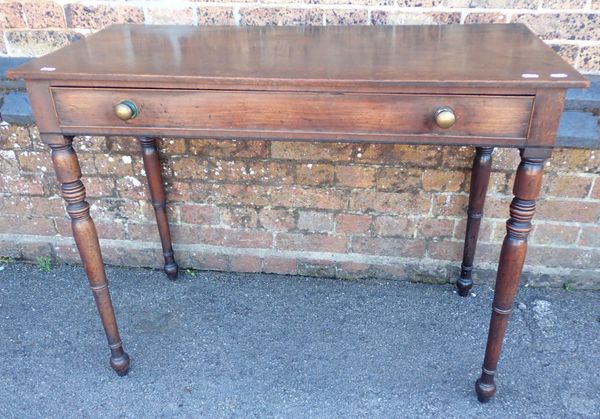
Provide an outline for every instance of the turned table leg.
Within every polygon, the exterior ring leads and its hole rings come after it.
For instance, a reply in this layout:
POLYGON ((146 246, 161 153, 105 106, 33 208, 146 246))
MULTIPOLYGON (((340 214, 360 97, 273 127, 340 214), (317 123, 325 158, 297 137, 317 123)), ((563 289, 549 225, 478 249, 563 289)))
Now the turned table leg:
POLYGON ((521 151, 521 162, 518 168, 513 189, 514 198, 510 206, 510 217, 506 224, 507 232, 502 246, 497 274, 490 326, 481 377, 477 381, 475 387, 479 402, 487 402, 496 392, 494 378, 509 317, 518 287, 527 249, 527 239, 532 227, 531 221, 533 217, 536 205, 535 201, 541 188, 543 167, 544 161, 550 155, 550 151, 544 150, 531 151, 526 149, 521 151), (527 157, 528 153, 536 157, 527 157))
POLYGON ((461 270, 460 277, 457 282, 458 293, 462 296, 467 296, 473 285, 472 276, 473 264, 485 199, 491 171, 492 157, 493 147, 477 147, 472 169, 467 222, 462 265, 461 270))
POLYGON ((123 348, 117 325, 109 291, 96 229, 93 221, 89 214, 90 206, 85 200, 86 194, 85 188, 80 179, 82 175, 77 155, 72 147, 73 137, 61 137, 57 143, 48 143, 52 150, 52 159, 62 196, 66 203, 66 209, 71 219, 73 235, 87 275, 107 338, 111 353, 110 366, 120 375, 125 375, 129 367, 129 357, 123 348))
POLYGON ((175 261, 166 209, 166 198, 163 186, 160 161, 155 138, 145 137, 140 137, 139 139, 141 146, 144 165, 148 181, 151 200, 154 209, 165 261, 164 270, 170 280, 174 280, 177 278, 178 266, 175 261))

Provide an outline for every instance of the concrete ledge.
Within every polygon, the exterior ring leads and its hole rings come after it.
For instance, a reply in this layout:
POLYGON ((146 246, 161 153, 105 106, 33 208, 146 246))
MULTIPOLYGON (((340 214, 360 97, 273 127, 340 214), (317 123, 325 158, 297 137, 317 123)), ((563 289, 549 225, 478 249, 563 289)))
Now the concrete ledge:
POLYGON ((5 122, 20 125, 29 125, 35 123, 32 113, 31 105, 27 93, 20 91, 14 91, 5 94, 2 101, 2 105, 0 109, 0 118, 5 122))
POLYGON ((557 140, 558 146, 564 147, 599 148, 600 133, 598 123, 598 117, 589 112, 577 111, 565 111, 561 117, 557 140))
POLYGON ((26 62, 31 58, 27 57, 0 57, 0 89, 11 90, 22 90, 25 88, 23 80, 10 80, 6 79, 6 71, 11 68, 18 66, 26 62))
POLYGON ((570 89, 567 93, 565 103, 565 110, 584 111, 600 110, 600 76, 596 75, 587 75, 587 77, 590 82, 590 87, 587 89, 570 89))

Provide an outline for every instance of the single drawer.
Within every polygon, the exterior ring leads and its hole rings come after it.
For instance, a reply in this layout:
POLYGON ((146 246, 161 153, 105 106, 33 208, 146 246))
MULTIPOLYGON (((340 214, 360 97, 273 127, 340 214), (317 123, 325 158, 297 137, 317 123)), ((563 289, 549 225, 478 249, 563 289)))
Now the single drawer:
POLYGON ((486 139, 505 139, 512 144, 526 141, 533 97, 525 96, 428 95, 424 94, 353 94, 240 91, 134 89, 92 89, 59 87, 51 88, 60 125, 64 133, 122 133, 132 135, 139 134, 231 137, 240 136, 245 137, 358 140, 397 141, 398 137, 409 137, 408 142, 452 143, 454 137, 458 143, 470 139, 474 143, 486 139), (115 115, 115 106, 124 101, 138 111, 132 119, 122 121, 115 115), (435 112, 446 107, 455 121, 450 127, 441 128, 435 112))

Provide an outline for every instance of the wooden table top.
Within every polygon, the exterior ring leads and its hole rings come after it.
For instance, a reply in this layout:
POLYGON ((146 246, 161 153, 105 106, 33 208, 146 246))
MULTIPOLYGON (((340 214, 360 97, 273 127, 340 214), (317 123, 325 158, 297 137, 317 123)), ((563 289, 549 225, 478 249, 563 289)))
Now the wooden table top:
POLYGON ((522 88, 555 87, 584 87, 588 82, 525 26, 520 24, 484 24, 478 25, 362 26, 326 27, 218 27, 113 25, 82 40, 43 57, 35 59, 8 73, 12 78, 41 79, 56 81, 86 80, 153 83, 200 83, 218 86, 227 84, 299 86, 308 83, 314 86, 352 86, 358 83, 363 86, 515 87, 522 88))

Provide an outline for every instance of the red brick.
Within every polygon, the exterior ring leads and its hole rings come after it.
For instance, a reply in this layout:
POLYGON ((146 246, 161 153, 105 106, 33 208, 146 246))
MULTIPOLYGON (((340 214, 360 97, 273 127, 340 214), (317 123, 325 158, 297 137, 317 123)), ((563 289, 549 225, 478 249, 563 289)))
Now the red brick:
POLYGON ((213 174, 209 173, 214 168, 210 166, 208 161, 202 160, 195 157, 177 157, 172 159, 173 172, 175 177, 179 179, 187 179, 192 178, 205 180, 208 179, 214 179, 215 177, 213 174))
POLYGON ((375 238, 363 236, 353 236, 351 245, 353 253, 371 254, 375 255, 405 257, 422 257, 425 253, 425 241, 406 238, 375 238))
POLYGON ((119 6, 106 4, 86 5, 75 3, 66 5, 65 10, 68 26, 74 28, 97 29, 116 23, 144 23, 144 14, 142 8, 130 6, 119 6))
POLYGON ((461 187, 465 179, 465 175, 463 172, 438 170, 425 170, 423 173, 423 188, 425 191, 454 192, 461 190, 461 187))
POLYGON ((365 9, 324 9, 325 20, 327 25, 364 25, 368 24, 368 11, 365 9))
POLYGON ((259 183, 276 184, 294 184, 295 167, 286 163, 261 161, 259 162, 252 162, 248 164, 248 180, 259 183))
POLYGON ((293 275, 297 273, 297 260, 293 259, 278 257, 268 257, 264 259, 263 268, 264 272, 271 273, 287 275, 293 275))
POLYGON ((394 213, 408 215, 408 214, 415 215, 423 214, 428 212, 430 207, 430 198, 423 194, 401 193, 379 192, 367 190, 363 191, 355 191, 351 193, 350 209, 354 211, 374 211, 382 213, 394 213))
POLYGON ((398 164, 421 167, 439 167, 441 163, 441 153, 439 147, 425 146, 393 145, 391 144, 366 144, 361 146, 361 152, 356 155, 356 161, 361 163, 398 164))
POLYGON ((116 182, 116 186, 118 193, 122 198, 126 198, 142 200, 147 197, 145 183, 142 183, 146 179, 142 179, 142 181, 136 177, 130 176, 126 176, 117 178, 116 182))
POLYGON ((7 3, 0 3, 0 28, 24 28, 26 25, 23 15, 23 9, 21 4, 17 2, 11 2, 7 3))
POLYGON ((376 182, 378 190, 384 191, 403 192, 417 192, 421 190, 422 184, 422 170, 400 167, 385 167, 380 169, 379 169, 376 182))
POLYGON ((579 232, 579 227, 574 226, 570 226, 550 224, 542 224, 536 223, 535 228, 531 237, 530 242, 536 244, 546 244, 550 245, 554 244, 563 245, 575 245, 576 243, 579 232))
POLYGON ((316 161, 350 161, 352 157, 353 148, 352 144, 342 143, 326 143, 304 142, 284 142, 278 141, 271 144, 271 157, 277 159, 316 161))
POLYGON ((332 185, 334 180, 334 165, 327 163, 309 163, 305 164, 300 164, 295 167, 296 175, 296 181, 298 185, 332 185))
POLYGON ((355 188, 368 188, 374 185, 375 172, 375 168, 371 168, 362 166, 336 166, 335 173, 335 181, 337 185, 355 188))
POLYGON ((464 22, 465 24, 482 23, 507 23, 507 16, 501 13, 468 13, 466 17, 464 22))
MULTIPOLYGON (((512 185, 512 182, 509 183, 510 176, 505 173, 501 172, 491 172, 490 179, 488 187, 488 194, 503 194, 507 195, 512 193, 509 185, 512 185)), ((465 191, 470 191, 470 176, 467 176, 467 181, 465 185, 465 191)))
POLYGON ((512 18, 512 22, 525 23, 534 32, 543 39, 558 39, 581 40, 597 40, 600 36, 600 29, 597 23, 597 16, 593 14, 579 13, 546 13, 542 14, 515 14, 512 18))
POLYGON ((391 25, 414 24, 455 24, 460 23, 461 13, 459 12, 429 12, 411 13, 402 11, 388 10, 374 10, 371 14, 371 23, 375 25, 391 25))
POLYGON ((415 226, 415 222, 412 220, 405 217, 389 216, 379 216, 374 218, 374 222, 373 222, 375 233, 379 236, 389 236, 410 237, 414 237, 415 226))
POLYGON ((86 195, 89 197, 106 197, 115 196, 115 183, 113 178, 95 177, 86 177, 84 180, 86 191, 86 195))
MULTIPOLYGON (((464 245, 463 241, 457 241, 441 240, 439 241, 430 241, 427 246, 427 253, 430 258, 440 260, 446 260, 456 262, 458 262, 462 260, 464 245)), ((499 244, 494 244, 478 243, 476 254, 476 260, 482 262, 497 263, 501 247, 499 244)))
POLYGON ((518 150, 513 148, 496 148, 493 153, 492 158, 492 169, 495 171, 510 171, 512 172, 516 170, 521 160, 520 155, 518 150))
POLYGON ((546 163, 545 170, 547 172, 561 172, 596 173, 600 172, 600 157, 597 153, 597 150, 581 149, 555 149, 550 160, 546 163))
POLYGON ((170 202, 177 201, 181 201, 183 202, 191 200, 190 185, 185 182, 181 182, 171 181, 171 183, 165 186, 165 192, 170 202))
POLYGON ((234 12, 233 8, 229 7, 200 7, 197 9, 198 23, 200 25, 235 25, 234 12))
POLYGON ((236 141, 228 140, 192 139, 194 140, 185 140, 189 148, 189 152, 193 155, 199 155, 205 157, 243 158, 264 158, 269 157, 269 143, 265 141, 242 140, 236 141))
MULTIPOLYGON (((110 221, 100 220, 94 220, 97 232, 100 239, 127 239, 126 224, 121 220, 114 220, 110 221)), ((70 218, 66 216, 63 217, 54 219, 54 220, 58 234, 65 237, 71 237, 73 236, 70 218)), ((152 226, 157 230, 156 225, 152 226)))
POLYGON ((0 150, 0 171, 3 175, 3 177, 7 177, 7 175, 20 176, 20 170, 16 153, 12 150, 0 150))
POLYGON ((270 25, 303 25, 321 25, 323 19, 321 10, 316 8, 300 8, 284 7, 280 8, 264 7, 242 7, 240 10, 240 25, 257 25, 261 26, 270 25))
POLYGON ((314 211, 298 211, 298 229, 303 230, 314 232, 328 232, 333 231, 334 225, 334 218, 333 214, 324 212, 314 211))
POLYGON ((266 206, 271 203, 271 196, 273 192, 274 188, 258 185, 222 184, 210 184, 202 182, 194 182, 190 185, 192 200, 201 203, 225 205, 241 205, 266 206))
MULTIPOLYGON (((509 209, 513 196, 488 196, 485 203, 484 210, 484 216, 487 218, 498 218, 504 220, 508 219, 509 215, 509 209)), ((466 208, 464 214, 462 215, 466 216, 466 208)))
POLYGON ((206 252, 177 251, 178 260, 182 261, 180 266, 204 270, 209 270, 224 271, 229 270, 229 261, 230 259, 228 255, 206 252))
POLYGON ((218 209, 220 210, 221 222, 226 226, 233 228, 256 228, 258 223, 258 216, 257 211, 253 208, 240 207, 226 208, 225 207, 218 209))
POLYGON ((56 235, 56 230, 53 221, 48 218, 22 218, 15 216, 0 216, 0 231, 5 234, 16 234, 39 235, 56 235))
POLYGON ((173 237, 173 241, 180 243, 202 244, 240 248, 271 248, 273 243, 273 238, 272 233, 268 232, 252 230, 245 230, 189 225, 172 225, 173 237))
POLYGON ((562 247, 538 246, 530 245, 525 263, 528 265, 534 265, 550 267, 572 268, 585 269, 597 269, 600 258, 600 250, 596 249, 589 249, 583 252, 577 247, 568 248, 562 247))
POLYGON ((126 153, 133 156, 139 154, 140 150, 140 145, 138 140, 134 137, 126 137, 122 136, 114 137, 106 137, 106 149, 112 153, 126 153))
MULTIPOLYGON (((481 241, 488 241, 492 240, 492 236, 496 223, 496 222, 490 220, 484 216, 484 217, 481 221, 478 238, 481 241)), ((459 240, 463 240, 465 239, 467 220, 465 213, 465 217, 458 220, 455 227, 454 235, 455 239, 459 240)), ((500 230, 504 230, 505 222, 500 222, 501 227, 500 230)), ((503 232, 500 240, 503 238, 504 234, 503 232)))
POLYGON ((579 244, 583 246, 596 247, 600 248, 600 226, 586 226, 582 228, 579 244))
POLYGON ((337 275, 337 270, 335 261, 327 260, 301 259, 298 262, 298 266, 297 271, 298 275, 306 276, 310 276, 324 278, 335 278, 337 275))
POLYGON ((336 210, 347 208, 348 197, 346 193, 341 191, 326 189, 295 187, 278 187, 272 189, 271 200, 271 204, 275 206, 280 206, 298 208, 310 208, 336 210))
POLYGON ((370 230, 371 217, 366 215, 354 214, 338 214, 336 217, 336 226, 335 230, 339 233, 366 233, 370 230))
POLYGON ((118 176, 133 176, 133 171, 131 162, 131 158, 126 158, 128 157, 115 154, 95 154, 94 156, 95 166, 99 174, 118 176))
POLYGON ((41 256, 53 258, 52 248, 49 242, 37 242, 33 243, 29 242, 26 242, 19 244, 19 249, 21 258, 32 261, 41 256))
POLYGON ((428 243, 427 248, 427 253, 430 258, 435 259, 443 260, 460 261, 462 258, 464 244, 460 242, 451 241, 445 240, 439 241, 432 241, 428 243))
POLYGON ((336 235, 319 234, 278 233, 276 239, 276 249, 283 250, 319 252, 327 252, 342 253, 347 251, 347 241, 345 237, 336 235))
POLYGON ((417 225, 417 235, 421 237, 443 238, 448 237, 452 237, 454 229, 454 220, 442 219, 429 218, 421 219, 417 225))
POLYGON ((362 278, 368 278, 372 276, 371 269, 371 265, 365 263, 361 263, 349 261, 344 262, 339 262, 336 267, 337 272, 336 277, 341 278, 353 279, 362 278))
POLYGON ((187 149, 187 139, 181 138, 163 138, 158 140, 158 148, 162 154, 175 155, 181 155, 186 153, 187 149))
POLYGON ((7 193, 11 193, 21 195, 45 195, 43 179, 37 175, 21 175, 23 176, 5 177, 0 177, 0 191, 7 193))
POLYGON ((230 255, 230 269, 235 272, 241 272, 256 273, 262 271, 262 260, 260 257, 249 255, 230 255))
POLYGON ((443 147, 437 152, 442 154, 442 158, 441 167, 452 169, 457 169, 470 170, 472 167, 475 151, 472 147, 443 147))
MULTIPOLYGON (((29 130, 25 127, 14 125, 5 125, 0 125, 0 150, 16 150, 20 149, 24 150, 28 150, 32 149, 32 142, 29 130)), ((48 147, 44 146, 44 151, 47 151, 48 147)))
POLYGON ((578 201, 545 200, 538 203, 535 218, 551 221, 566 221, 575 222, 594 223, 598 222, 600 215, 600 203, 596 202, 578 201))
POLYGON ((23 3, 24 13, 26 17, 28 26, 34 29, 57 28, 62 28, 66 27, 64 10, 62 6, 54 2, 41 1, 41 2, 23 3))
MULTIPOLYGON (((146 242, 158 242, 160 238, 158 230, 156 223, 151 223, 150 221, 146 223, 133 223, 129 222, 127 227, 128 237, 132 240, 136 240, 146 242)), ((174 226, 173 224, 170 224, 171 230, 173 230, 174 226)), ((176 240, 172 240, 176 243, 179 242, 176 240)))
POLYGON ((295 225, 295 220, 293 212, 289 210, 279 209, 264 208, 259 211, 259 222, 261 226, 268 230, 275 231, 288 231, 294 229, 295 225))
MULTIPOLYGON (((56 195, 49 197, 32 197, 24 198, 28 201, 21 201, 19 197, 14 197, 10 200, 5 200, 5 202, 14 202, 17 210, 21 207, 22 204, 26 204, 23 212, 12 212, 21 215, 31 215, 43 217, 61 217, 66 216, 65 204, 62 198, 56 195)), ((6 211, 3 207, 3 212, 6 211)))
POLYGON ((157 8, 153 7, 146 8, 146 17, 151 24, 173 24, 188 25, 195 24, 194 11, 192 7, 165 8, 161 7, 157 8))
POLYGON ((553 177, 550 182, 547 182, 546 193, 547 196, 570 197, 575 198, 585 198, 588 194, 592 186, 594 179, 592 176, 580 176, 559 174, 553 177))
POLYGON ((180 206, 181 221, 184 223, 204 225, 218 225, 220 222, 220 217, 219 208, 211 205, 184 204, 180 206))

